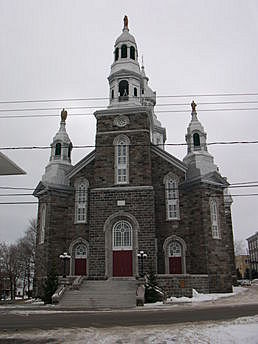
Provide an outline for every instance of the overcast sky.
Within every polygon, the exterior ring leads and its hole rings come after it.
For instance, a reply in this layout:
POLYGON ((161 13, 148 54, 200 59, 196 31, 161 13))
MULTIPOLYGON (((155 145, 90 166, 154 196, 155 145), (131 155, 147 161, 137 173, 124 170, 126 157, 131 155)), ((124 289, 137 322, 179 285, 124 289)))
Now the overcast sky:
MULTIPOLYGON (((77 106, 106 106, 108 101, 61 101, 72 98, 107 97, 109 92, 107 79, 113 59, 114 40, 121 34, 124 14, 128 15, 130 32, 136 39, 139 55, 144 57, 145 70, 150 80, 150 86, 157 92, 157 96, 167 96, 236 93, 258 93, 257 63, 258 49, 258 1, 254 0, 199 0, 191 1, 157 0, 135 1, 35 0, 0 0, 0 101, 61 99, 57 102, 12 104, 0 103, 0 116, 49 114, 58 116, 62 107, 77 106), (51 110, 39 110, 19 112, 9 112, 1 110, 22 109, 58 108, 51 110)), ((157 106, 157 116, 167 130, 167 143, 185 143, 185 133, 190 120, 190 103, 194 99, 197 104, 198 116, 205 128, 208 142, 221 141, 249 141, 258 139, 258 110, 238 110, 258 107, 257 103, 231 103, 243 101, 256 102, 258 97, 249 95, 225 97, 193 97, 157 98, 157 104, 189 104, 189 106, 181 105, 157 106), (209 102, 232 102, 229 104, 199 104, 209 102), (176 110, 188 110, 185 112, 171 112, 176 110), (159 113, 160 109, 170 111, 159 113), (226 108, 235 110, 225 111, 226 108)), ((59 127, 60 117, 0 118, 0 147, 29 146, 48 146, 59 127)), ((222 175, 227 177, 230 183, 258 181, 258 169, 257 144, 209 146, 209 151, 214 157, 222 175)), ((35 188, 40 180, 48 162, 50 150, 9 151, 0 150, 27 172, 27 176, 0 177, 0 186, 35 188)), ((0 241, 12 242, 19 238, 27 227, 29 219, 36 217, 37 205, 0 205, 0 241)), ((232 208, 234 233, 236 240, 245 239, 258 230, 258 196, 240 197, 235 196, 232 208)), ((96 123, 94 116, 67 116, 67 131, 74 145, 94 145, 96 123)), ((0 202, 36 201, 32 196, 0 196, 0 202)), ((167 151, 181 160, 186 154, 186 147, 166 147, 167 151)), ((74 149, 72 153, 72 164, 77 163, 91 149, 74 149)), ((232 194, 258 193, 258 188, 231 189, 232 194)), ((95 109, 73 110, 67 113, 92 113, 95 109)), ((0 194, 10 193, 10 190, 1 189, 0 194)), ((14 193, 27 191, 18 190, 14 193)))

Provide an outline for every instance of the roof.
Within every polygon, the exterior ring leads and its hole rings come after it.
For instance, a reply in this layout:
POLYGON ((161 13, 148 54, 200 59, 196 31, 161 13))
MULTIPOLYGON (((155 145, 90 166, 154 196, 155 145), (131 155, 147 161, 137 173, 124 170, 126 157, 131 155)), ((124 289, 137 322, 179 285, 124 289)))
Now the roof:
POLYGON ((26 172, 18 166, 6 156, 2 153, 0 151, 0 175, 22 175, 26 174, 26 172))
POLYGON ((182 162, 181 161, 170 154, 162 149, 156 146, 151 145, 151 151, 153 152, 168 162, 182 171, 185 172, 187 171, 187 166, 182 162))

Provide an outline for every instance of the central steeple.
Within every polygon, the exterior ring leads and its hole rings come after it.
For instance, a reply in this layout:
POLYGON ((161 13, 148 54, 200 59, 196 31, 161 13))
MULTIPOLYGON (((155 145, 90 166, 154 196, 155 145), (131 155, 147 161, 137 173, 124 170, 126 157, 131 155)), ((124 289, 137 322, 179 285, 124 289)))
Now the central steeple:
POLYGON ((110 75, 108 78, 110 86, 110 106, 125 106, 140 105, 141 79, 141 73, 138 61, 138 51, 135 39, 129 32, 127 15, 124 18, 124 24, 121 35, 116 40, 114 48, 114 61, 111 67, 110 75))

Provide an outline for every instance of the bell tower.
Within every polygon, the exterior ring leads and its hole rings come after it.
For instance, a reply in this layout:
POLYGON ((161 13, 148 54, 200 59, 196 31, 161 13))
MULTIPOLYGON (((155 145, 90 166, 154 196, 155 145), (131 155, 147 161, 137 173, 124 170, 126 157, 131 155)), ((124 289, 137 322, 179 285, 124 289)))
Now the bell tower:
POLYGON ((48 184, 59 185, 64 185, 68 186, 69 182, 66 176, 67 172, 72 168, 71 159, 72 143, 66 131, 66 127, 67 112, 64 108, 61 112, 61 119, 59 131, 55 135, 51 144, 51 150, 50 159, 48 164, 45 169, 45 173, 42 178, 42 181, 48 184))
POLYGON ((187 133, 185 137, 187 145, 187 154, 182 161, 188 166, 188 179, 198 176, 202 176, 206 174, 211 172, 218 171, 218 167, 214 163, 214 159, 212 155, 208 152, 206 143, 207 135, 204 128, 200 122, 197 117, 196 106, 197 106, 194 101, 191 104, 192 110, 191 114, 192 118, 187 129, 187 133))

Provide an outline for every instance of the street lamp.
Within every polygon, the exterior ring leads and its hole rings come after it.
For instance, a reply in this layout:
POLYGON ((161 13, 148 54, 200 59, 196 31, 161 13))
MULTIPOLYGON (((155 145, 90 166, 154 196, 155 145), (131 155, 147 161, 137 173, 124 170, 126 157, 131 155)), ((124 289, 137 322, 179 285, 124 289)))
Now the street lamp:
POLYGON ((137 255, 140 261, 140 277, 143 277, 144 275, 143 262, 146 257, 147 259, 147 255, 148 254, 144 253, 144 251, 140 251, 137 255))
POLYGON ((59 255, 59 258, 63 260, 63 264, 64 268, 63 273, 63 278, 66 278, 66 261, 70 259, 72 257, 66 252, 62 253, 64 254, 59 255))

